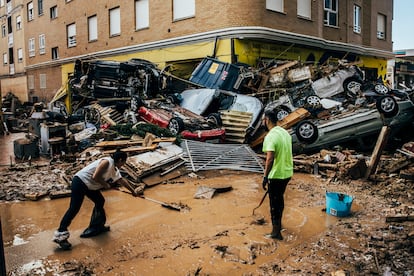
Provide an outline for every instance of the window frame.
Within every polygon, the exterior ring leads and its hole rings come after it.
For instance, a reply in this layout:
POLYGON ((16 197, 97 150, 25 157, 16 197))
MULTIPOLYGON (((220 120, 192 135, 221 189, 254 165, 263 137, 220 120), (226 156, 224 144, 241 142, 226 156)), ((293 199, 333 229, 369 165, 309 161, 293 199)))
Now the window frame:
POLYGON ((41 73, 39 75, 39 89, 46 89, 47 87, 47 81, 46 74, 42 73, 41 73))
POLYGON ((59 47, 52 47, 51 50, 51 58, 52 60, 56 60, 59 59, 59 47))
POLYGON ((7 33, 6 24, 2 24, 1 27, 1 29, 2 37, 6 37, 7 35, 7 33))
POLYGON ((29 58, 30 57, 34 57, 35 55, 35 38, 29 38, 28 43, 29 58))
POLYGON ((324 26, 333 27, 338 27, 338 0, 324 0, 324 26), (331 19, 332 19, 331 15, 334 15, 335 17, 335 24, 332 24, 331 19), (327 2, 329 5, 329 7, 326 6, 327 2), (333 7, 334 5, 335 7, 335 8, 333 7))
POLYGON ((46 53, 46 47, 45 34, 40 34, 39 37, 39 54, 42 55, 46 53))
POLYGON ((17 15, 19 16, 16 16, 16 30, 21 30, 22 28, 22 19, 21 15, 17 15))
POLYGON ((28 3, 27 4, 27 20, 30 21, 34 20, 34 8, 33 1, 32 1, 28 3))
POLYGON ((43 8, 44 4, 43 6, 43 0, 38 0, 38 16, 39 16, 43 15, 44 11, 44 6, 43 8))
POLYGON ((22 48, 18 48, 17 51, 17 55, 18 63, 22 63, 23 61, 23 50, 22 48))
POLYGON ((301 18, 310 19, 312 19, 312 1, 310 0, 297 0, 297 16, 301 18), (308 14, 306 14, 302 11, 308 12, 308 14))
POLYGON ((116 7, 109 9, 109 36, 112 37, 118 36, 121 35, 121 13, 119 5, 118 7, 116 7))
POLYGON ((76 23, 71 23, 66 26, 67 47, 70 48, 75 47, 77 46, 76 35, 76 23))
POLYGON ((8 63, 8 57, 7 53, 3 53, 3 65, 7 65, 8 63))
POLYGON ((379 13, 377 15, 377 33, 376 35, 377 39, 381 40, 385 40, 386 38, 386 25, 387 19, 386 15, 379 13), (380 18, 384 19, 383 20, 382 24, 383 26, 382 30, 380 24, 380 18))
POLYGON ((284 13, 284 0, 266 0, 266 9, 272 11, 282 13, 284 13))
POLYGON ((90 42, 97 41, 98 39, 98 21, 96 13, 95 15, 90 16, 87 18, 88 30, 88 41, 90 42))
POLYGON ((354 4, 353 15, 353 32, 359 34, 361 33, 361 28, 362 30, 361 23, 361 12, 362 8, 358 5, 354 4))
POLYGON ((172 18, 173 22, 187 19, 192 18, 196 17, 195 16, 196 11, 195 0, 173 0, 172 18), (188 1, 192 1, 189 4, 188 1))
POLYGON ((149 6, 149 0, 135 0, 135 30, 139 30, 149 28, 150 17, 149 6))
POLYGON ((58 8, 56 4, 55 6, 51 7, 50 10, 50 19, 52 19, 52 20, 57 18, 58 16, 58 8))

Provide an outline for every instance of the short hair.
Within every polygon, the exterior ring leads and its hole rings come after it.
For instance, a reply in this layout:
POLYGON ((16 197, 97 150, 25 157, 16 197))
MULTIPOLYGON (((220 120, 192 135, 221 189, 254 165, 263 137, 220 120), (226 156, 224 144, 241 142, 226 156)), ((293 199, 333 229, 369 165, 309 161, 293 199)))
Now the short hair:
POLYGON ((127 153, 123 151, 120 151, 118 148, 114 154, 113 152, 112 158, 114 159, 115 163, 121 160, 125 160, 126 162, 127 158, 127 153))
POLYGON ((269 110, 265 110, 264 115, 266 117, 274 124, 276 124, 278 120, 277 115, 277 114, 274 110, 268 109, 269 110))

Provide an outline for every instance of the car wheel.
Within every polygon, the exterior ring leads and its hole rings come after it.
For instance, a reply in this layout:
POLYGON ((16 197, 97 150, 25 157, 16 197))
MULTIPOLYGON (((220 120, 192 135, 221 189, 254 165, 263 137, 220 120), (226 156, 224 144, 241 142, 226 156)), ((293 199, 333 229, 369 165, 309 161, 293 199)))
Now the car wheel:
POLYGON ((315 95, 311 95, 307 97, 306 98, 306 105, 312 108, 316 108, 320 107, 321 103, 321 99, 317 96, 315 95))
POLYGON ((343 89, 344 87, 345 92, 349 92, 355 95, 357 95, 360 90, 361 90, 362 86, 362 82, 359 80, 355 78, 349 78, 345 80, 343 84, 343 89))
POLYGON ((86 123, 89 123, 94 125, 98 125, 100 122, 101 115, 99 111, 95 108, 86 108, 83 110, 84 114, 84 119, 86 123))
POLYGON ((387 118, 393 117, 393 116, 397 115, 397 114, 399 110, 397 102, 392 96, 383 96, 376 100, 376 106, 379 112, 385 116, 387 118))
POLYGON ((290 109, 287 107, 285 106, 281 106, 277 108, 275 112, 276 112, 276 116, 279 122, 280 121, 284 119, 284 118, 290 114, 290 109))
POLYGON ((169 121, 168 128, 173 135, 177 135, 183 131, 184 129, 184 123, 182 119, 178 117, 174 117, 169 121))
POLYGON ((208 122, 212 124, 216 127, 221 127, 222 125, 222 121, 221 117, 219 113, 212 113, 208 115, 207 120, 208 122))
POLYGON ((295 133, 299 141, 306 143, 311 143, 315 142, 318 137, 318 131, 316 125, 309 121, 302 121, 300 122, 299 122, 295 130, 295 133))
POLYGON ((380 84, 375 84, 374 89, 376 93, 381 95, 385 95, 389 92, 388 87, 384 86, 386 85, 380 84))

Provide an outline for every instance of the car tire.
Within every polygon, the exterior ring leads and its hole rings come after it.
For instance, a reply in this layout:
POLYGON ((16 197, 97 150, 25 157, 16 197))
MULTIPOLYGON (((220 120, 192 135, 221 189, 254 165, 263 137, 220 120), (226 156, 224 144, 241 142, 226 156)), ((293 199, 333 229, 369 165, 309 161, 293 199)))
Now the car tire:
POLYGON ((284 106, 278 106, 280 107, 276 108, 275 113, 276 111, 276 116, 279 122, 280 121, 282 120, 291 113, 291 111, 288 107, 284 106))
POLYGON ((96 126, 100 124, 101 115, 98 109, 94 108, 86 108, 83 110, 85 123, 89 123, 94 125, 96 126))
POLYGON ((359 79, 351 77, 351 78, 346 79, 343 84, 344 91, 351 94, 356 95, 361 91, 362 87, 362 81, 359 80, 359 79))
POLYGON ((397 102, 392 96, 382 96, 376 100, 376 106, 379 112, 385 116, 383 117, 389 118, 394 116, 397 115, 397 114, 399 110, 397 102))
POLYGON ((307 96, 305 100, 306 102, 306 106, 310 107, 311 108, 319 108, 321 105, 321 101, 320 97, 319 97, 315 95, 309 95, 311 96, 307 96))
POLYGON ((305 143, 310 144, 316 141, 318 137, 318 130, 315 124, 309 121, 305 120, 298 123, 295 129, 295 133, 297 137, 298 140, 305 143))
POLYGON ((178 117, 174 117, 169 121, 168 128, 173 135, 177 135, 183 131, 184 129, 184 123, 183 119, 182 119, 178 117))
POLYGON ((378 83, 380 84, 375 84, 374 87, 375 92, 380 95, 384 95, 388 94, 389 90, 388 87, 383 84, 378 83))
POLYGON ((210 123, 216 127, 221 127, 222 125, 222 121, 221 117, 219 113, 212 113, 208 115, 207 120, 210 123))

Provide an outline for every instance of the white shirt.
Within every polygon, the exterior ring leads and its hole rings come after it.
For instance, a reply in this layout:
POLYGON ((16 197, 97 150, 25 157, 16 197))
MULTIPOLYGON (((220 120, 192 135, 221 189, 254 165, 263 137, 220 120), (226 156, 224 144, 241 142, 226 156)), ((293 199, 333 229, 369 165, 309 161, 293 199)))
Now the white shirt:
POLYGON ((111 182, 115 182, 118 180, 122 177, 120 172, 118 168, 115 166, 114 161, 111 157, 105 157, 94 161, 76 173, 75 176, 78 176, 85 184, 88 188, 90 190, 98 190, 106 187, 98 183, 92 179, 92 177, 96 169, 102 160, 108 160, 109 162, 109 166, 107 170, 103 176, 104 181, 107 182, 111 180, 113 181, 111 182))

